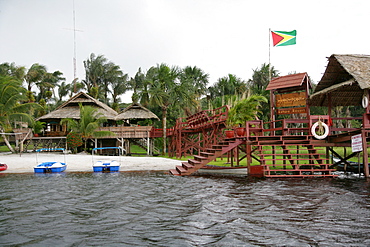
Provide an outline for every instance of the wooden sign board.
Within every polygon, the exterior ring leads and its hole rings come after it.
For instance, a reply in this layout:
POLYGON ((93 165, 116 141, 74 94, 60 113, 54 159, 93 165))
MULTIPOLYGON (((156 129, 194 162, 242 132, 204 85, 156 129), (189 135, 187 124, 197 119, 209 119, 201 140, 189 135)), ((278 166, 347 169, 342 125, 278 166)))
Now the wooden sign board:
POLYGON ((306 113, 306 108, 304 107, 299 107, 295 108, 291 108, 277 109, 277 113, 278 115, 289 114, 297 114, 306 113))
POLYGON ((353 153, 358 152, 359 152, 363 151, 362 136, 361 134, 357 134, 359 135, 355 135, 351 137, 351 143, 352 151, 353 153))
POLYGON ((301 106, 305 106, 307 97, 306 96, 306 92, 296 92, 298 93, 281 94, 277 94, 276 97, 276 107, 288 107, 301 106))

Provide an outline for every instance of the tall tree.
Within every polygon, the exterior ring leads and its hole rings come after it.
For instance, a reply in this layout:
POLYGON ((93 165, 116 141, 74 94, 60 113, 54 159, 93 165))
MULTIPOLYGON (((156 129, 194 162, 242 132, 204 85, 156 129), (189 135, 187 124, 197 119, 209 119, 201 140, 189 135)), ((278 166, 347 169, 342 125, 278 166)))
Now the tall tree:
MULTIPOLYGON (((269 93, 266 89, 270 81, 270 77, 272 78, 277 77, 279 76, 279 72, 274 67, 269 64, 263 64, 262 63, 261 68, 254 69, 253 72, 252 78, 248 82, 248 86, 251 92, 251 94, 255 94, 264 96, 265 97, 270 101, 270 97, 269 93)), ((270 105, 268 104, 263 104, 261 108, 262 113, 263 111, 262 118, 265 121, 269 121, 271 116, 270 115, 270 105)))
POLYGON ((25 76, 25 80, 27 85, 27 89, 30 93, 32 91, 32 87, 43 80, 44 76, 47 72, 46 66, 35 63, 29 68, 25 76))
POLYGON ((248 81, 249 88, 251 89, 252 93, 253 94, 257 94, 261 95, 268 96, 269 92, 265 90, 270 81, 270 78, 273 78, 279 76, 279 72, 274 67, 269 64, 263 64, 262 63, 261 68, 257 68, 253 70, 253 74, 252 77, 253 78, 248 81))
POLYGON ((119 110, 118 105, 120 101, 120 100, 119 96, 125 93, 128 89, 129 88, 128 83, 128 74, 124 74, 123 76, 115 78, 111 81, 112 90, 111 92, 113 101, 112 108, 118 112, 119 110))
POLYGON ((49 100, 53 95, 55 96, 54 88, 58 86, 60 82, 65 81, 65 78, 63 77, 63 73, 59 71, 54 71, 56 72, 50 73, 48 72, 44 73, 42 80, 36 83, 37 88, 38 86, 39 92, 37 99, 38 101, 42 99, 49 100))
POLYGON ((196 66, 192 67, 188 66, 181 71, 180 78, 180 82, 184 90, 190 90, 189 93, 192 94, 192 97, 186 97, 191 101, 186 103, 186 107, 185 109, 189 111, 188 114, 191 114, 201 110, 200 101, 202 96, 206 95, 209 75, 196 66))
POLYGON ((173 67, 171 68, 165 64, 162 63, 157 65, 156 67, 151 67, 148 72, 151 76, 150 77, 151 83, 149 91, 150 99, 150 103, 153 105, 157 105, 161 107, 162 113, 163 139, 163 150, 162 152, 164 155, 166 148, 167 117, 168 109, 171 105, 178 103, 180 98, 184 98, 187 92, 179 89, 178 79, 180 71, 178 67, 173 67))
POLYGON ((4 134, 7 130, 11 129, 13 122, 18 121, 32 123, 32 117, 27 113, 30 112, 32 108, 40 108, 40 105, 33 103, 23 103, 27 101, 26 89, 22 87, 22 81, 15 78, 9 77, 0 76, 0 131, 3 138, 10 151, 14 153, 14 149, 11 146, 6 135, 4 134))
POLYGON ((231 74, 228 74, 230 75, 218 79, 216 83, 212 86, 209 89, 210 97, 214 99, 219 103, 213 106, 218 107, 227 104, 228 100, 231 96, 236 96, 236 98, 241 98, 245 93, 247 89, 247 85, 245 81, 235 75, 231 74), (221 97, 221 100, 217 99, 221 97))
POLYGON ((102 55, 97 56, 93 53, 91 53, 89 58, 85 61, 82 63, 84 63, 85 71, 85 80, 83 80, 87 88, 87 89, 89 93, 92 87, 98 88, 99 86, 103 81, 104 70, 104 66, 107 62, 107 59, 102 55))
POLYGON ((24 79, 26 72, 26 68, 22 66, 16 66, 15 63, 10 63, 12 64, 6 63, 2 63, 4 64, 0 64, 0 75, 5 76, 13 77, 14 78, 22 81, 24 79))
MULTIPOLYGON (((96 56, 93 52, 88 59, 84 63, 86 78, 82 81, 86 86, 88 93, 94 97, 101 99, 104 103, 108 104, 109 101, 108 96, 112 89, 112 87, 117 87, 118 82, 121 81, 121 83, 127 83, 127 81, 122 80, 124 75, 119 66, 109 61, 102 55, 96 56)), ((124 86, 119 89, 123 91, 124 86)), ((119 95, 117 95, 116 100, 117 100, 119 95)), ((129 87, 126 84, 125 87, 129 87)))
POLYGON ((131 78, 129 82, 130 86, 130 87, 133 91, 132 100, 134 103, 138 103, 140 100, 140 103, 146 107, 148 106, 149 102, 149 95, 148 91, 150 83, 150 78, 153 77, 149 74, 154 70, 149 70, 147 74, 141 71, 141 68, 139 68, 137 74, 136 72, 135 77, 131 78))

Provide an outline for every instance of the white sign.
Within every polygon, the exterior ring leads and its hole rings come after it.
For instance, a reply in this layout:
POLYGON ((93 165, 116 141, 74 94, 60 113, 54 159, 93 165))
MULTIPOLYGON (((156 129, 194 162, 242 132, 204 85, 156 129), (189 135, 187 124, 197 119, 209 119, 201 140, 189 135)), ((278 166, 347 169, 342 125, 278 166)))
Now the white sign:
POLYGON ((351 144, 353 154, 355 152, 359 152, 363 151, 362 139, 362 135, 360 134, 356 135, 355 135, 351 137, 351 144))

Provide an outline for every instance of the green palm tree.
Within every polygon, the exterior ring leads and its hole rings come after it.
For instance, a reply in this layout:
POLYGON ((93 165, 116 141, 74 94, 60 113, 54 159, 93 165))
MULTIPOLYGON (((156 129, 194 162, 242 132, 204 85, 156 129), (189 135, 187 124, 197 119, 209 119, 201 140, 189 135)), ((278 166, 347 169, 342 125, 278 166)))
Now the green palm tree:
POLYGON ((38 104, 34 103, 23 103, 27 102, 26 89, 22 87, 22 82, 16 78, 0 76, 0 131, 5 142, 11 152, 15 152, 14 151, 9 142, 8 139, 4 133, 9 131, 13 125, 14 121, 28 122, 30 125, 33 121, 32 116, 27 113, 30 112, 35 108, 39 109, 42 107, 38 104))
POLYGON ((247 90, 247 83, 243 80, 235 75, 231 74, 228 74, 230 75, 218 79, 216 83, 212 86, 209 88, 210 96, 214 101, 214 107, 219 107, 224 105, 229 101, 230 97, 232 97, 236 96, 236 98, 241 98, 243 94, 245 94, 247 90), (217 99, 221 97, 221 100, 217 99))
POLYGON ((118 103, 119 105, 120 100, 119 96, 123 94, 128 90, 129 86, 128 78, 128 74, 125 74, 121 76, 113 79, 111 82, 112 89, 112 93, 111 91, 113 101, 112 108, 118 112, 119 110, 118 103))
POLYGON ((184 98, 189 100, 185 103, 185 107, 184 109, 188 111, 188 115, 196 112, 202 110, 200 104, 200 100, 202 96, 206 95, 207 91, 207 87, 209 75, 203 72, 200 68, 196 67, 187 66, 181 71, 180 78, 180 84, 183 89, 188 91, 190 97, 184 98))
POLYGON ((129 82, 130 89, 134 90, 133 91, 132 100, 133 103, 137 103, 140 102, 143 106, 148 107, 149 101, 149 93, 148 91, 150 83, 152 77, 151 72, 153 72, 154 68, 153 66, 148 72, 147 74, 141 71, 141 68, 139 68, 137 74, 136 72, 135 77, 131 78, 129 82))
POLYGON ((77 133, 81 134, 84 144, 85 150, 87 150, 87 140, 90 138, 99 138, 109 136, 114 136, 115 133, 108 131, 97 131, 101 124, 107 121, 105 117, 100 113, 97 112, 97 108, 90 106, 83 106, 80 102, 79 106, 80 110, 80 117, 78 120, 69 118, 63 119, 59 123, 63 125, 66 124, 69 130, 77 133))
POLYGON ((260 109, 263 103, 267 103, 268 101, 266 97, 259 95, 253 95, 241 100, 234 105, 230 110, 228 114, 227 124, 230 126, 244 126, 246 122, 246 121, 253 120, 257 118, 258 113, 262 113, 260 109))
POLYGON ((32 91, 32 87, 37 84, 41 82, 43 80, 44 76, 47 72, 46 66, 35 63, 29 68, 25 76, 25 80, 27 84, 27 89, 30 93, 32 91))
POLYGON ((164 154, 166 149, 166 143, 167 121, 167 115, 169 107, 176 104, 183 99, 187 92, 180 89, 179 85, 176 80, 178 79, 180 71, 179 68, 175 67, 170 68, 165 64, 161 64, 154 67, 150 68, 147 74, 151 75, 150 76, 150 82, 151 82, 149 90, 148 90, 150 98, 150 104, 155 105, 161 107, 162 113, 163 142, 163 149, 162 153, 164 154))
POLYGON ((22 66, 16 66, 15 63, 10 63, 12 64, 6 63, 2 63, 4 64, 0 64, 0 75, 5 76, 9 76, 15 78, 19 80, 23 80, 25 76, 25 74, 26 68, 22 66))

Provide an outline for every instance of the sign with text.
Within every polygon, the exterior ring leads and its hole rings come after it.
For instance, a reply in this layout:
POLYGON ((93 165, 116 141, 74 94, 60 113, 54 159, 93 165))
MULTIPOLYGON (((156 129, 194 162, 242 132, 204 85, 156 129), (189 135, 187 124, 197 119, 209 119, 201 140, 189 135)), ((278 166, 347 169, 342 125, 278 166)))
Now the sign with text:
POLYGON ((306 92, 296 92, 298 93, 281 94, 277 94, 276 97, 276 107, 288 107, 301 106, 305 106, 306 104, 306 92))
POLYGON ((353 154, 355 152, 359 152, 363 151, 362 139, 362 135, 360 134, 356 135, 355 135, 351 137, 351 144, 353 154))
POLYGON ((277 113, 278 115, 289 114, 297 114, 306 113, 306 108, 304 107, 299 107, 295 108, 289 108, 277 109, 277 113))

